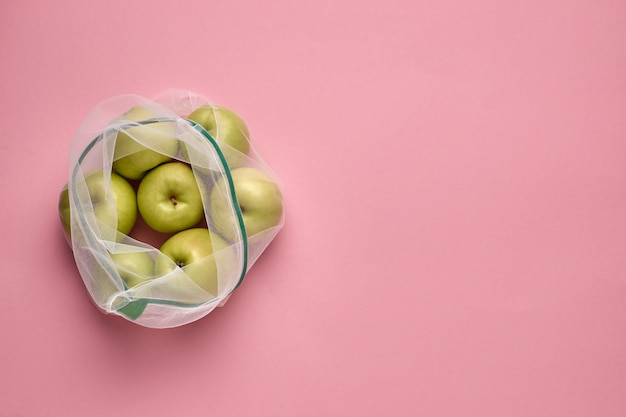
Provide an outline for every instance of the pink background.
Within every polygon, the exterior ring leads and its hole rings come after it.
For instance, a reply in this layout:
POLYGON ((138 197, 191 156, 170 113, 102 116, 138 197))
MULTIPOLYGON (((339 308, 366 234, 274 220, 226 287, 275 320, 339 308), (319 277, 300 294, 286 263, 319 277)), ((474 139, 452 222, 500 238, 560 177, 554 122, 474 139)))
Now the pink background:
POLYGON ((4 0, 0 6, 0 92, 2 99, 0 151, 3 204, 1 251, 3 288, 0 292, 0 416, 105 417, 114 415, 191 416, 581 416, 624 417, 626 405, 626 3, 618 0, 528 1, 285 1, 61 1, 4 0), (235 109, 247 119, 260 152, 285 183, 287 225, 226 306, 193 324, 171 330, 150 330, 99 312, 90 303, 61 232, 56 211, 57 195, 67 178, 68 144, 84 117, 99 100, 127 92, 152 97, 169 88, 189 89, 235 109))

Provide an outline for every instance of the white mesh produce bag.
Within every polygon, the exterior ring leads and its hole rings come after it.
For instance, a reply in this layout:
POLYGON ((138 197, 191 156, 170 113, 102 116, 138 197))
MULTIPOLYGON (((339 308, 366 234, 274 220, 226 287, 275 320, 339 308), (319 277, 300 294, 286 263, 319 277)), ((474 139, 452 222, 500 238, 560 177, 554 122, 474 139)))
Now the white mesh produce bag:
POLYGON ((102 101, 88 114, 71 142, 68 183, 61 193, 59 210, 67 239, 71 246, 78 270, 92 300, 102 312, 119 315, 142 326, 157 328, 175 327, 197 320, 223 304, 242 281, 246 273, 271 242, 285 223, 280 181, 255 150, 246 126, 232 111, 211 103, 203 96, 186 91, 170 90, 151 100, 135 95, 122 95, 102 101))

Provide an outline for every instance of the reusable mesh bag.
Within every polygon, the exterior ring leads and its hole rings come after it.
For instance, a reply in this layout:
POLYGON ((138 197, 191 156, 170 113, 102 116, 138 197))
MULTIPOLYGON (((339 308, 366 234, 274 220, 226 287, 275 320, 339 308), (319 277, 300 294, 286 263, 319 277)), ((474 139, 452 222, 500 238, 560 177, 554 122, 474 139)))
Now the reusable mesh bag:
MULTIPOLYGON (((246 127, 235 129, 247 140, 232 144, 227 136, 234 127, 217 118, 210 132, 199 123, 186 118, 200 108, 212 111, 218 108, 203 96, 188 91, 170 90, 151 100, 135 95, 122 95, 102 101, 88 114, 71 142, 68 184, 61 194, 59 208, 67 239, 72 249, 78 270, 93 302, 102 312, 118 315, 145 327, 166 328, 180 326, 202 318, 218 306, 222 306, 241 283, 245 275, 284 225, 281 183, 252 145, 246 127), (175 231, 156 231, 146 225, 140 210, 132 213, 144 180, 154 171, 168 164, 177 164, 192 172, 202 203, 202 213, 198 223, 175 231), (159 246, 184 230, 201 230, 204 241, 202 249, 211 249, 190 262, 179 262, 171 253, 165 254, 159 246), (270 215, 261 218, 261 226, 252 223, 246 228, 247 221, 237 194, 241 187, 241 198, 252 199, 251 206, 273 204, 270 215), (159 162, 142 174, 139 161, 155 159, 159 162), (257 195, 249 183, 254 181, 271 194, 257 195), (124 161, 126 178, 120 174, 124 161)), ((174 248, 186 254, 198 250, 193 239, 182 240, 174 248)), ((157 194, 144 192, 150 199, 157 194)))

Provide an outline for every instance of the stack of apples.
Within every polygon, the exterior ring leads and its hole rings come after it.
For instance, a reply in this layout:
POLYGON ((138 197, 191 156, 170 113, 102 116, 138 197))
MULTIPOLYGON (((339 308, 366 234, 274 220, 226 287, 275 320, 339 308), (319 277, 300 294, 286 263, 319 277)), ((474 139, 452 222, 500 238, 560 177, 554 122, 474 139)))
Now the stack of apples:
MULTIPOLYGON (((146 106, 134 106, 113 121, 101 136, 103 159, 110 161, 99 169, 80 171, 80 185, 63 187, 59 199, 59 212, 65 235, 71 246, 98 245, 106 256, 97 262, 113 265, 113 278, 110 273, 96 278, 110 283, 94 283, 91 287, 110 287, 107 294, 109 301, 124 293, 125 303, 144 298, 177 305, 197 305, 226 296, 238 285, 246 272, 246 261, 241 259, 242 247, 246 249, 257 240, 266 245, 283 225, 283 196, 275 177, 260 165, 253 155, 248 127, 240 116, 226 107, 205 103, 184 116, 162 117, 146 106), (90 217, 81 220, 75 216, 90 217)), ((108 301, 112 310, 120 309, 114 302, 108 301)))

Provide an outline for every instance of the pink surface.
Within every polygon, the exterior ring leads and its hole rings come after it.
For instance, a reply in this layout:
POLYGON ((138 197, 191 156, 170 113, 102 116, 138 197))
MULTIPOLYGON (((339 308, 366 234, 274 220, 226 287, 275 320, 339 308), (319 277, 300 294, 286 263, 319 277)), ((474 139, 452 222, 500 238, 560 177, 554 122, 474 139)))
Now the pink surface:
POLYGON ((129 415, 240 416, 588 416, 623 417, 626 413, 626 83, 626 5, 620 1, 385 1, 262 2, 246 1, 43 2, 7 0, 0 7, 1 176, 4 202, 1 249, 4 288, 0 293, 0 415, 61 417, 129 415), (189 89, 238 110, 248 121, 260 152, 285 183, 287 225, 227 304, 196 323, 172 330, 150 330, 99 312, 91 305, 57 223, 57 193, 66 181, 69 141, 88 111, 102 99, 126 92, 152 97, 169 88, 189 89))

